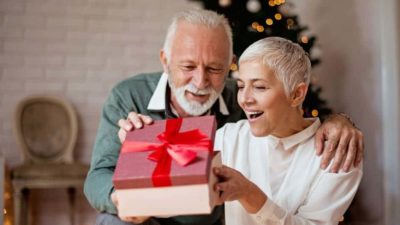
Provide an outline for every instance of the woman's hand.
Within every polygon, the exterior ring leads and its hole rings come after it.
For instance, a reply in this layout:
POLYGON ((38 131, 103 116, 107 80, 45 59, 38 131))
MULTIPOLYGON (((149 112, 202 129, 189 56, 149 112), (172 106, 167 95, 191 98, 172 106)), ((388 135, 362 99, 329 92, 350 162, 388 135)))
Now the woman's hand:
POLYGON ((226 201, 231 201, 238 200, 246 210, 249 213, 257 213, 267 200, 267 196, 253 183, 243 176, 240 172, 226 166, 216 167, 213 169, 215 174, 220 178, 221 182, 215 184, 215 189, 221 192, 220 197, 217 202, 218 204, 222 204, 226 201))

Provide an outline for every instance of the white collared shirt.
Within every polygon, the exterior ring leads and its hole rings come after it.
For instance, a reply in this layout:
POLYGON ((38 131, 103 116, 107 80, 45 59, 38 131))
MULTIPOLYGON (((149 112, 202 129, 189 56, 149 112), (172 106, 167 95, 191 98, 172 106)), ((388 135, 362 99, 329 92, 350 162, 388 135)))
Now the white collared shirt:
MULTIPOLYGON (((151 98, 147 107, 148 110, 153 111, 162 111, 166 110, 166 106, 165 105, 166 101, 168 80, 168 75, 165 73, 163 73, 151 98)), ((219 108, 220 112, 224 115, 229 115, 229 111, 223 98, 222 95, 219 95, 219 108)))
POLYGON ((310 126, 298 133, 285 138, 277 138, 272 136, 260 137, 254 137, 251 133, 249 124, 247 120, 242 120, 236 123, 229 123, 217 131, 214 149, 222 151, 222 163, 237 170, 254 183, 266 194, 268 199, 258 212, 254 214, 248 214, 238 201, 225 202, 226 225, 279 224, 291 225, 310 224, 337 224, 354 197, 362 176, 362 168, 352 168, 349 173, 340 172, 337 174, 328 172, 329 168, 325 170, 320 170, 320 157, 316 156, 314 145, 314 135, 321 122, 317 119, 310 126))

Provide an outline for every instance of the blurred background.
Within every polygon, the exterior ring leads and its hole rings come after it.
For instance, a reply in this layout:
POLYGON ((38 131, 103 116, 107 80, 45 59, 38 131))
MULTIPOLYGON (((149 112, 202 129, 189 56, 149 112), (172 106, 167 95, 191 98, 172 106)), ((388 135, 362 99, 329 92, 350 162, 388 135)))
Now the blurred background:
MULTIPOLYGON (((11 170, 22 163, 22 156, 13 131, 14 114, 18 103, 25 97, 44 94, 61 97, 71 102, 78 114, 78 137, 74 152, 75 160, 89 165, 95 135, 102 106, 111 88, 122 79, 143 72, 160 71, 159 52, 162 46, 167 26, 175 12, 191 8, 202 8, 211 2, 224 12, 228 12, 235 2, 245 2, 250 17, 263 10, 258 0, 216 0, 212 1, 186 0, 0 0, 0 158, 3 193, 0 204, 4 207, 3 219, 7 225, 13 225, 12 189, 9 177, 11 170)), ((321 89, 315 94, 326 102, 326 107, 335 112, 346 112, 364 133, 365 141, 364 176, 358 193, 345 218, 345 224, 370 225, 394 225, 400 222, 400 155, 399 103, 400 49, 400 4, 395 0, 376 1, 372 0, 339 0, 333 1, 288 0, 275 2, 273 7, 284 6, 277 10, 286 18, 292 18, 297 25, 308 29, 298 30, 298 42, 305 44, 303 37, 313 41, 309 50, 311 57, 319 61, 313 68, 313 84, 321 89)), ((69 224, 67 191, 61 189, 32 190, 29 201, 33 224, 69 224)), ((96 212, 89 206, 81 190, 77 190, 74 224, 85 225, 94 224, 96 212)), ((265 23, 262 31, 247 29, 251 33, 266 33, 269 25, 265 23)), ((278 21, 275 17, 271 17, 273 23, 278 21)))

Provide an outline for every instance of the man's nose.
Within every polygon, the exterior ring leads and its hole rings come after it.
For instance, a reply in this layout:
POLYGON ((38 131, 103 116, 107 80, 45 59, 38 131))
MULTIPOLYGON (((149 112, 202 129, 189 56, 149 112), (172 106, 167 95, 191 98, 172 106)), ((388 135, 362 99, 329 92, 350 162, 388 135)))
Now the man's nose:
POLYGON ((209 79, 207 74, 205 70, 201 68, 197 69, 193 75, 193 79, 192 77, 193 82, 192 83, 199 89, 204 89, 208 87, 209 83, 209 79))

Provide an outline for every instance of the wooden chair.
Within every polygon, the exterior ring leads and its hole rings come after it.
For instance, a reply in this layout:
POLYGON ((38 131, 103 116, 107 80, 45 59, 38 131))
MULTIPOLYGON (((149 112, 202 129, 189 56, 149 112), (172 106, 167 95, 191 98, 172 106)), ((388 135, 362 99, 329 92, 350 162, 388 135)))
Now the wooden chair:
POLYGON ((64 188, 68 189, 71 225, 74 225, 74 201, 76 188, 82 188, 86 174, 88 170, 88 166, 79 163, 75 163, 73 159, 73 151, 76 142, 78 130, 77 116, 71 104, 60 98, 45 96, 39 96, 35 97, 30 97, 20 102, 16 109, 14 131, 23 154, 23 164, 13 169, 11 174, 14 193, 14 204, 15 224, 20 225, 29 224, 28 194, 30 189, 64 188))

